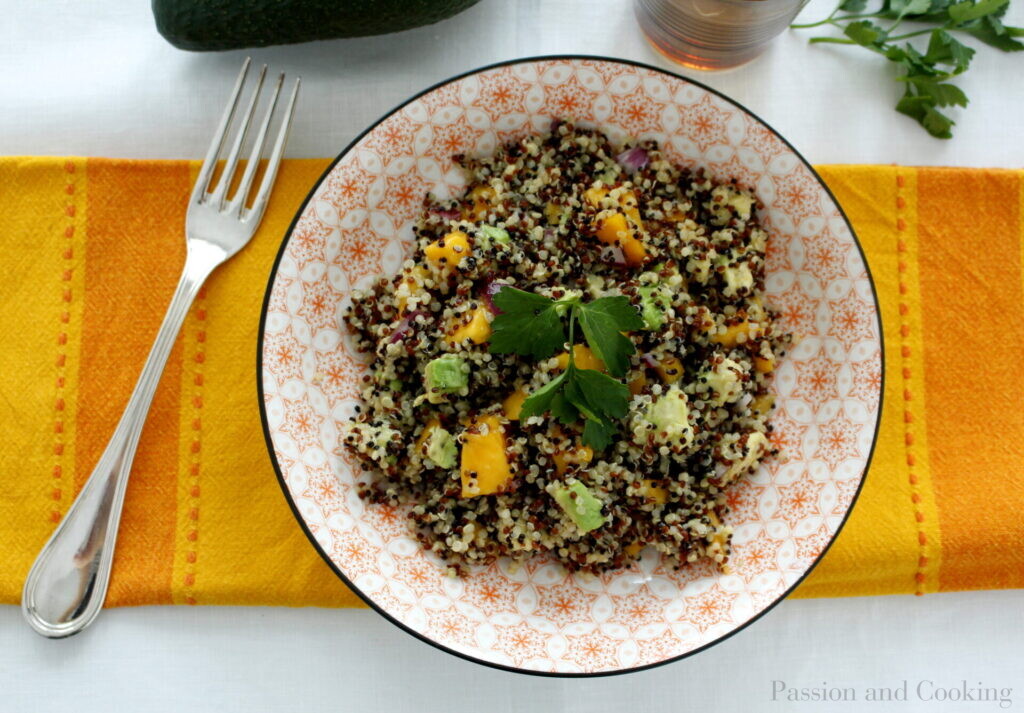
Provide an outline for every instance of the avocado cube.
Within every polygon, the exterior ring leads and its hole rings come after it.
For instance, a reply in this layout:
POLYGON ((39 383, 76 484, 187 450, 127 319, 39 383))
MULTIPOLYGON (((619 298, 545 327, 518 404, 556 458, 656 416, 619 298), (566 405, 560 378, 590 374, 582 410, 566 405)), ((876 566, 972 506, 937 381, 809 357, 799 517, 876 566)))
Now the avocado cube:
POLYGON ((426 389, 428 394, 441 393, 452 393, 457 392, 468 385, 468 372, 464 369, 465 360, 457 355, 447 354, 434 359, 427 364, 425 370, 426 389))
POLYGON ((455 466, 458 454, 458 450, 454 435, 439 426, 432 429, 427 444, 426 454, 435 464, 441 468, 449 469, 455 466))
POLYGON ((666 316, 667 300, 661 285, 652 285, 638 287, 641 305, 641 315, 646 330, 658 330, 665 324, 666 316))
POLYGON ((486 247, 489 247, 492 241, 499 245, 507 245, 510 241, 509 233, 504 229, 496 226, 484 225, 479 230, 479 237, 483 242, 486 247))
POLYGON ((552 495, 556 501, 582 532, 589 532, 602 526, 605 522, 605 518, 602 514, 602 502, 595 497, 585 485, 577 480, 572 480, 552 491, 552 495))

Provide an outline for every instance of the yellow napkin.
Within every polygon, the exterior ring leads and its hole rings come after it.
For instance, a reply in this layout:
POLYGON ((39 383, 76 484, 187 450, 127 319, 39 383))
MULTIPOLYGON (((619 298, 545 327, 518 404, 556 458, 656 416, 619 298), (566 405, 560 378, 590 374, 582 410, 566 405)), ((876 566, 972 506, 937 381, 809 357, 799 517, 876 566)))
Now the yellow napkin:
MULTIPOLYGON (((1019 314, 1024 303, 1024 172, 971 169, 921 169, 887 166, 819 166, 819 170, 849 215, 868 255, 882 304, 887 372, 881 436, 864 492, 842 535, 796 596, 836 596, 1024 586, 1024 408, 1020 369, 1024 340, 1019 314)), ((123 408, 175 285, 184 257, 183 229, 186 204, 197 163, 64 158, 0 158, 0 247, 4 256, 0 295, 0 414, 4 427, 0 465, 0 602, 16 603, 27 568, 92 469, 123 408)), ((259 313, 271 263, 295 211, 324 168, 327 160, 285 161, 264 222, 249 246, 215 273, 194 306, 167 366, 139 447, 124 509, 108 605, 175 603, 349 606, 360 604, 320 559, 296 523, 276 481, 264 444, 257 406, 255 362, 259 313)))

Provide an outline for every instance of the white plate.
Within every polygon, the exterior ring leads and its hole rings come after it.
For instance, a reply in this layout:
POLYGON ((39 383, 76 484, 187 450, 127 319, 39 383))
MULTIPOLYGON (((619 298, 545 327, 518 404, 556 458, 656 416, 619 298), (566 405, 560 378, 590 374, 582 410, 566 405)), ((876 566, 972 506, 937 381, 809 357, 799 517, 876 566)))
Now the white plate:
POLYGON ((838 204, 807 162, 773 130, 736 103, 694 82, 645 65, 591 57, 547 57, 510 62, 474 71, 424 91, 387 115, 344 150, 309 194, 280 250, 268 287, 260 329, 260 399, 266 438, 284 491, 309 538, 342 579, 377 610, 414 635, 448 651, 485 664, 522 671, 566 675, 605 674, 648 667, 691 654, 741 629, 779 601, 808 573, 840 530, 860 489, 877 434, 882 382, 882 344, 876 296, 861 249, 838 204), (614 138, 656 139, 671 159, 681 165, 706 167, 716 178, 733 178, 755 190, 765 207, 761 219, 771 234, 765 289, 787 328, 802 338, 777 369, 773 441, 787 452, 732 488, 733 572, 725 576, 706 563, 674 571, 649 553, 639 567, 587 580, 539 558, 514 573, 500 562, 459 579, 445 578, 441 562, 426 554, 407 533, 401 512, 364 504, 356 494, 354 463, 338 442, 339 428, 356 406, 363 365, 340 326, 339 314, 352 286, 375 275, 396 272, 413 245, 411 227, 427 190, 443 196, 460 191, 462 178, 450 159, 454 153, 486 154, 505 141, 547 129, 557 116, 595 124, 614 138))

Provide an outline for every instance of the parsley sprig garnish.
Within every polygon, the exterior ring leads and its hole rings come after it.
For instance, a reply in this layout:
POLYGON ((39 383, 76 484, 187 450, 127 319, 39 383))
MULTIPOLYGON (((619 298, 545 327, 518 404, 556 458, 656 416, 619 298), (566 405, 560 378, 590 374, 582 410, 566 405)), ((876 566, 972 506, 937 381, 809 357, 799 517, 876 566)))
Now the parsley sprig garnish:
POLYGON ((968 99, 964 92, 949 81, 967 70, 976 51, 958 40, 952 33, 961 33, 1005 52, 1024 51, 1024 44, 1018 38, 1024 37, 1024 28, 1005 26, 1001 21, 1011 0, 882 0, 880 8, 865 12, 870 0, 843 0, 827 18, 818 22, 791 25, 795 28, 810 28, 831 25, 841 29, 846 38, 827 36, 812 37, 809 42, 858 45, 884 57, 901 69, 895 80, 905 84, 904 94, 895 107, 897 111, 914 119, 934 137, 947 139, 952 137, 953 120, 938 109, 953 106, 967 107, 968 99), (924 53, 910 42, 899 42, 925 35, 930 37, 924 53), (898 34, 895 30, 907 21, 928 27, 898 34), (871 20, 891 21, 886 27, 871 20))
POLYGON ((528 396, 522 405, 520 419, 549 412, 563 424, 576 423, 582 415, 585 420, 582 442, 601 451, 610 444, 615 422, 626 416, 630 394, 627 385, 613 377, 624 377, 629 365, 629 358, 635 351, 634 343, 621 332, 642 328, 643 320, 625 296, 611 296, 585 302, 576 294, 556 300, 510 287, 504 287, 491 298, 500 311, 491 324, 490 353, 510 353, 540 359, 548 358, 568 345, 568 365, 559 375, 528 396), (577 325, 581 328, 586 342, 593 353, 605 363, 608 375, 597 370, 580 368, 575 364, 574 348, 577 325))

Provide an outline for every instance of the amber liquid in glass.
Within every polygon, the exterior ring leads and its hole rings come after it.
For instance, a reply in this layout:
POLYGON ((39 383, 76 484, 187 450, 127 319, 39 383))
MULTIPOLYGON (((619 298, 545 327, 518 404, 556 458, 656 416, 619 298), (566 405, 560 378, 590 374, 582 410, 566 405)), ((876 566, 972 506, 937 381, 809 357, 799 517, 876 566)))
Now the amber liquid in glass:
POLYGON ((808 0, 635 0, 635 12, 642 31, 655 49, 672 61, 691 67, 709 70, 730 68, 746 63, 760 54, 771 40, 789 25, 808 0))

